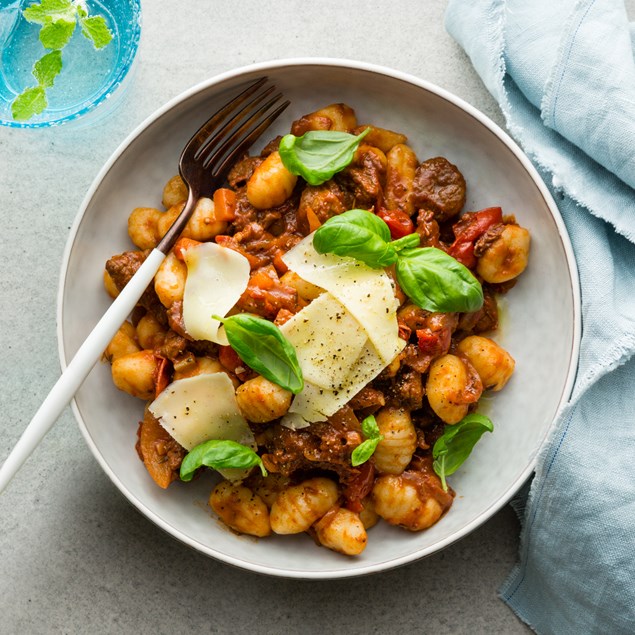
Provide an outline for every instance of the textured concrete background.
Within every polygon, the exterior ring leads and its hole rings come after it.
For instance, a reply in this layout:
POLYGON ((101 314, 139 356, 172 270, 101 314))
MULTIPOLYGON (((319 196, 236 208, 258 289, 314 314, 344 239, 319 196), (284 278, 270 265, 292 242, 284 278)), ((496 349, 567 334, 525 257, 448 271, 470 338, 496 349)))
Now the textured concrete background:
MULTIPOLYGON (((84 443, 69 408, 0 498, 0 633, 299 633, 525 633, 529 631, 497 597, 497 589, 515 562, 519 528, 513 510, 506 508, 473 534, 439 554, 397 570, 367 578, 332 582, 303 582, 272 579, 234 569, 197 554, 168 537, 132 508, 103 474, 84 443)), ((449 89, 502 124, 497 106, 485 90, 466 57, 443 28, 444 0, 387 2, 383 0, 340 2, 324 0, 314 8, 304 1, 244 0, 240 3, 200 0, 179 3, 144 0, 143 37, 134 81, 118 109, 93 127, 29 131, 0 128, 0 200, 2 256, 0 331, 3 343, 0 367, 0 460, 4 459, 58 375, 55 309, 59 269, 68 231, 88 187, 102 164, 130 131, 159 106, 193 84, 234 67, 270 59, 305 56, 339 57, 373 62, 408 72, 449 89)))

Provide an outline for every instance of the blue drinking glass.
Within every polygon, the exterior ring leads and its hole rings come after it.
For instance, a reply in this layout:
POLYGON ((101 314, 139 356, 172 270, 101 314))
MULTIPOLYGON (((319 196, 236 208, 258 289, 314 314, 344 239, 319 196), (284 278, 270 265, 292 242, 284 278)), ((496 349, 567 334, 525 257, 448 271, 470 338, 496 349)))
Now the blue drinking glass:
POLYGON ((21 12, 37 0, 0 0, 0 125, 15 127, 32 128, 59 125, 79 118, 107 102, 111 102, 122 93, 138 49, 141 29, 141 11, 140 0, 79 0, 79 5, 87 8, 90 16, 103 15, 114 36, 110 44, 97 51, 91 41, 81 34, 81 29, 77 26, 67 46, 62 49, 62 69, 55 79, 54 86, 46 90, 48 106, 42 113, 24 121, 13 120, 11 105, 15 98, 28 87, 38 85, 32 73, 33 63, 48 52, 39 41, 40 25, 27 22, 21 12))

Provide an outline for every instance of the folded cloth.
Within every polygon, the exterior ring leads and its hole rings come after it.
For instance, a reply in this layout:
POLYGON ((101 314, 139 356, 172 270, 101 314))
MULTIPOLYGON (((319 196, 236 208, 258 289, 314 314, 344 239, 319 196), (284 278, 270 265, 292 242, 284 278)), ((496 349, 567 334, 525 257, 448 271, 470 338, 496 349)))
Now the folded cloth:
POLYGON ((449 0, 445 27, 464 49, 492 95, 500 104, 508 129, 534 163, 556 200, 572 241, 580 273, 583 330, 578 371, 572 395, 539 456, 535 474, 522 515, 520 562, 501 589, 501 596, 537 633, 635 634, 635 130, 635 69, 633 43, 635 28, 629 24, 623 1, 613 0, 449 0))

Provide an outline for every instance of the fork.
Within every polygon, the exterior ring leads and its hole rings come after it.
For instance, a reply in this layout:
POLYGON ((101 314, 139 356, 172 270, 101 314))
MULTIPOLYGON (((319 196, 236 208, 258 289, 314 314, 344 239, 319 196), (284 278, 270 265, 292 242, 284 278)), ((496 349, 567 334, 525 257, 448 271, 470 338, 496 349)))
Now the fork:
POLYGON ((185 207, 161 240, 148 256, 90 333, 47 396, 0 469, 0 494, 50 429, 77 391, 121 325, 135 306, 188 222, 200 197, 211 194, 225 179, 234 161, 244 154, 291 102, 282 99, 274 86, 267 86, 267 78, 263 77, 254 82, 219 110, 199 128, 183 149, 179 161, 179 172, 189 191, 185 207))

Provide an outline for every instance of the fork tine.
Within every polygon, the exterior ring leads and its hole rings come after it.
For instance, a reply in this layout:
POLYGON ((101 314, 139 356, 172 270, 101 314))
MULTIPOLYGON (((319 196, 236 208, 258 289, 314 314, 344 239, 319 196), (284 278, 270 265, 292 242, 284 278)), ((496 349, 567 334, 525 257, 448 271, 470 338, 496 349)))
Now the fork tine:
POLYGON ((210 131, 209 137, 203 140, 194 154, 194 161, 206 162, 204 156, 211 145, 220 142, 225 135, 234 136, 235 132, 234 128, 238 126, 252 110, 253 110, 275 90, 275 86, 270 86, 263 92, 255 97, 241 108, 232 118, 217 129, 210 131))
MULTIPOLYGON (((211 174, 214 179, 218 178, 226 173, 230 168, 232 163, 249 149, 249 148, 288 106, 291 102, 287 100, 282 103, 265 118, 253 128, 245 132, 242 138, 238 139, 235 146, 229 150, 229 147, 223 148, 223 153, 228 151, 228 155, 213 167, 211 174)), ((208 163, 214 158, 208 159, 208 163)), ((225 146, 231 145, 226 143, 225 146)))
POLYGON ((202 163, 204 169, 208 169, 210 162, 221 160, 230 147, 239 139, 269 111, 283 96, 278 93, 247 118, 243 114, 243 110, 238 116, 234 118, 234 125, 230 135, 226 136, 223 131, 219 131, 219 134, 213 136, 206 145, 204 150, 196 159, 202 163))
POLYGON ((181 161, 191 159, 193 155, 216 127, 229 115, 238 107, 261 88, 267 82, 267 77, 262 77, 255 81, 232 100, 219 109, 206 123, 201 126, 184 147, 180 159, 181 161))
POLYGON ((214 127, 222 123, 225 118, 246 101, 264 85, 268 78, 262 78, 254 83, 210 118, 189 141, 182 153, 179 162, 179 171, 189 190, 187 202, 179 215, 158 243, 156 249, 164 254, 168 253, 185 227, 195 208, 197 200, 203 195, 211 195, 214 188, 220 186, 227 174, 233 160, 246 151, 283 111, 291 103, 287 100, 272 111, 271 108, 281 99, 282 95, 277 94, 242 122, 246 115, 271 94, 275 87, 269 88, 253 99, 236 114, 229 123, 225 122, 220 131, 212 134, 214 127), (220 162, 210 170, 210 163, 212 159, 220 162), (202 151, 198 151, 201 143, 205 146, 202 151))

